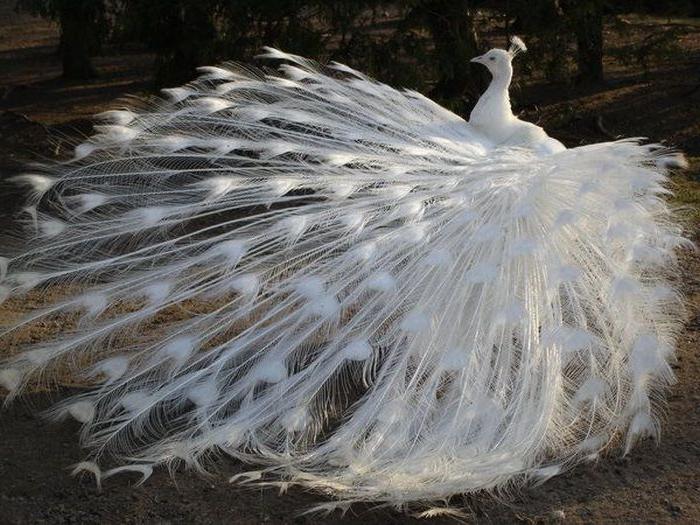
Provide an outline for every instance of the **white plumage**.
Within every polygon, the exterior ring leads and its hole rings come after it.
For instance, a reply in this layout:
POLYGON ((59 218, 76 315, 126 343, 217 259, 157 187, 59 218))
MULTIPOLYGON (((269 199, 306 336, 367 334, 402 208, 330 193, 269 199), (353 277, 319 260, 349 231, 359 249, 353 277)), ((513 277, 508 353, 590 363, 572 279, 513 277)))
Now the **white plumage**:
POLYGON ((19 310, 26 295, 52 289, 51 301, 5 328, 6 334, 47 319, 78 318, 60 334, 4 361, 0 381, 13 397, 27 384, 58 370, 102 383, 56 408, 56 415, 70 414, 86 426, 81 437, 98 461, 102 454, 116 454, 127 465, 104 473, 91 461, 77 465, 101 479, 122 471, 137 471, 147 478, 154 466, 181 461, 199 467, 212 450, 264 466, 242 479, 279 477, 350 500, 374 500, 401 504, 546 479, 622 440, 628 449, 638 437, 656 432, 661 393, 674 377, 669 366, 682 307, 669 279, 675 272, 674 249, 685 242, 665 203, 667 168, 676 155, 661 147, 628 140, 567 149, 538 127, 513 117, 508 98, 512 58, 526 47, 519 40, 510 51, 493 50, 478 59, 495 77, 468 122, 415 92, 394 90, 338 63, 327 67, 269 48, 263 57, 283 61, 282 76, 229 64, 202 69, 203 77, 143 110, 119 109, 101 114, 96 136, 76 148, 75 160, 18 177, 33 190, 29 205, 38 225, 38 236, 2 261, 2 294, 19 310))

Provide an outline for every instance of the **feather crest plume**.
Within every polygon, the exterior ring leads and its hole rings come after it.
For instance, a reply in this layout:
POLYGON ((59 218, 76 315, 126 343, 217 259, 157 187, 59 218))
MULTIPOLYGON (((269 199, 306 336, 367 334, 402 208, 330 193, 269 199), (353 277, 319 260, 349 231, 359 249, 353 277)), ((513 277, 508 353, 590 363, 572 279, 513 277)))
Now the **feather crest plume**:
POLYGON ((527 51, 527 47, 522 39, 517 36, 512 36, 510 39, 510 46, 508 50, 509 54, 513 57, 517 56, 518 54, 523 53, 527 51))

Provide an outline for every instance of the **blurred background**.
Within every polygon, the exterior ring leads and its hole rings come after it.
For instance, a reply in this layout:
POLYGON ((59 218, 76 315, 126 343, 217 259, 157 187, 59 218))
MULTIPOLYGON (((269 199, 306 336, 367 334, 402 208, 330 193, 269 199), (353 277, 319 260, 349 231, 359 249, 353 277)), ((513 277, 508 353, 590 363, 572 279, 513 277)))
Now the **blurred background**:
MULTIPOLYGON (((24 169, 27 161, 67 158, 77 140, 91 133, 93 114, 128 103, 127 96, 147 97, 193 78, 197 66, 232 60, 257 64, 254 57, 265 44, 322 61, 338 60, 395 86, 417 89, 466 118, 489 79, 484 69, 468 60, 492 47, 504 47, 510 34, 522 36, 530 50, 517 58, 511 95, 516 114, 538 124, 569 146, 639 136, 684 150, 690 159, 690 169, 672 174, 673 203, 687 221, 689 237, 698 244, 700 220, 700 0, 402 0, 0 0, 0 181, 24 169)), ((209 483, 194 474, 178 475, 177 483, 164 472, 158 472, 142 491, 128 487, 130 480, 117 479, 101 494, 90 480, 70 481, 64 467, 84 456, 75 443, 76 424, 50 427, 16 406, 0 415, 0 523, 338 523, 338 516, 299 516, 318 497, 294 490, 282 497, 275 492, 234 489, 222 480, 209 483)), ((645 443, 623 458, 606 460, 577 470, 518 496, 515 507, 476 497, 466 502, 478 519, 496 523, 575 523, 700 521, 700 381, 700 257, 683 254, 683 287, 690 305, 688 322, 679 342, 678 383, 673 390, 661 444, 645 443)), ((348 513, 343 524, 413 523, 412 518, 386 509, 362 508, 348 513)), ((21 199, 12 185, 0 183, 0 228, 4 228, 21 199)))
POLYGON ((193 77, 197 66, 227 60, 250 62, 265 44, 324 61, 337 59, 393 85, 417 89, 466 117, 489 80, 484 69, 468 60, 494 46, 504 46, 512 33, 523 37, 530 51, 518 59, 513 95, 516 109, 526 117, 559 131, 567 144, 622 135, 648 135, 657 140, 665 139, 694 152, 700 150, 697 127, 700 96, 700 2, 693 0, 517 0, 495 1, 461 0, 0 0, 0 108, 49 125, 85 117, 124 93, 140 94, 185 82, 193 77), (591 129, 581 130, 581 120, 591 129))

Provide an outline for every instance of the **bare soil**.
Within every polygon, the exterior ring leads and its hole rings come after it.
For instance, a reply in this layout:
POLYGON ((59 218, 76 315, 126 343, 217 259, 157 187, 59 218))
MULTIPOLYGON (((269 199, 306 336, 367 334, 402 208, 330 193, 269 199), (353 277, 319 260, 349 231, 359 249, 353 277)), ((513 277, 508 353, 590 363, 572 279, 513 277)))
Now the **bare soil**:
MULTIPOLYGON (((70 478, 68 467, 85 457, 77 444, 79 427, 76 423, 49 424, 36 414, 51 403, 46 394, 38 392, 10 406, 0 416, 0 523, 335 523, 341 519, 340 512, 325 516, 301 514, 310 507, 325 498, 293 488, 283 495, 272 489, 253 489, 227 484, 228 477, 244 467, 222 458, 218 474, 212 478, 189 472, 157 472, 144 486, 134 487, 135 480, 126 476, 109 479, 100 493, 91 478, 70 478)), ((688 320, 678 346, 678 360, 674 367, 679 379, 668 397, 668 411, 660 443, 645 441, 624 458, 614 451, 594 464, 581 466, 540 486, 533 487, 502 501, 486 495, 453 502, 464 509, 463 521, 493 523, 607 523, 611 522, 700 523, 700 276, 700 256, 683 253, 683 286, 688 302, 688 320)), ((700 242, 700 50, 700 21, 626 17, 624 32, 606 30, 608 41, 619 47, 643 39, 653 32, 681 29, 677 42, 682 51, 671 59, 655 58, 646 72, 611 57, 606 60, 608 79, 606 85, 591 87, 524 82, 513 91, 516 105, 527 118, 543 125, 550 133, 571 145, 607 140, 615 136, 644 136, 679 147, 691 156, 691 169, 674 177, 677 203, 685 205, 689 237, 700 242)), ((14 13, 12 0, 0 0, 0 181, 18 171, 27 160, 62 157, 70 141, 90 132, 90 115, 108 108, 116 97, 147 92, 152 57, 143 53, 100 56, 95 63, 102 76, 89 84, 62 81, 56 52, 57 28, 50 23, 14 13)), ((344 523, 412 523, 418 517, 389 508, 365 505, 352 507, 343 518, 344 523)), ((18 194, 8 185, 0 187, 0 224, 7 224, 17 206, 18 194)), ((455 517, 437 516, 429 522, 453 522, 455 517)))

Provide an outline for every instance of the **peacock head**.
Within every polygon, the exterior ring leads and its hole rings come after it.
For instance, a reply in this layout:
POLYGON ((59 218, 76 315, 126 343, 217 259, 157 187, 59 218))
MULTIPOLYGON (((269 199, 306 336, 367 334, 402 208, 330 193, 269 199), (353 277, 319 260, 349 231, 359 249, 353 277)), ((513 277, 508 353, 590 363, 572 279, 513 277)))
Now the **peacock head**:
POLYGON ((471 62, 482 64, 490 71, 494 78, 512 74, 512 67, 511 62, 514 57, 523 52, 527 51, 527 48, 522 40, 516 36, 510 38, 510 45, 508 50, 498 49, 492 49, 483 55, 473 58, 471 62))

